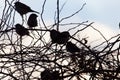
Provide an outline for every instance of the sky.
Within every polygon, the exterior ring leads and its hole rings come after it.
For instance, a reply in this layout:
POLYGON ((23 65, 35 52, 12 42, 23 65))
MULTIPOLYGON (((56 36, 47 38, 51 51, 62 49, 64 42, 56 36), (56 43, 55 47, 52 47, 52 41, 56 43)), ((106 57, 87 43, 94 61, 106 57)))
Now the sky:
POLYGON ((118 4, 120 4, 120 0, 86 0, 87 6, 86 4, 87 8, 85 8, 87 11, 88 13, 86 14, 90 16, 86 17, 92 20, 94 20, 100 22, 104 24, 106 24, 114 28, 118 28, 118 24, 120 20, 120 8, 119 10, 120 5, 118 4))
MULTIPOLYGON (((60 16, 61 18, 71 14, 78 10, 79 9, 80 9, 83 4, 86 3, 86 4, 81 12, 75 16, 73 17, 75 18, 71 18, 70 21, 74 21, 79 22, 85 21, 87 20, 91 22, 95 22, 94 25, 97 29, 101 30, 102 33, 106 35, 105 36, 109 38, 114 35, 118 34, 120 30, 119 31, 119 27, 118 25, 120 21, 120 8, 119 10, 120 4, 120 0, 60 0, 60 5, 63 5, 66 1, 66 3, 60 14, 60 16)), ((55 11, 56 9, 56 0, 47 0, 47 2, 45 8, 45 12, 44 16, 47 21, 48 19, 48 23, 50 23, 52 19, 53 21, 55 11)), ((39 0, 39 1, 37 0, 33 2, 32 0, 20 0, 22 1, 29 5, 35 10, 39 11, 40 13, 41 7, 39 7, 43 2, 43 0, 39 0), (39 6, 36 6, 37 5, 39 6)), ((89 29, 88 34, 93 35, 94 35, 93 31, 89 32, 91 31, 89 29)), ((87 35, 87 34, 88 33, 84 34, 87 35)), ((93 38, 94 37, 90 38, 93 39, 93 38)))
MULTIPOLYGON (((64 4, 62 3, 66 2, 66 5, 65 5, 61 14, 63 15, 67 15, 69 13, 73 13, 73 12, 81 7, 83 3, 86 3, 86 5, 83 10, 82 10, 78 16, 81 19, 86 20, 99 22, 103 24, 105 24, 109 26, 114 28, 118 28, 118 24, 120 21, 120 8, 119 10, 120 4, 120 0, 60 0, 60 4, 64 4)), ((20 0, 20 1, 25 3, 26 4, 27 4, 33 8, 34 9, 40 12, 41 8, 41 3, 42 5, 43 0, 34 0, 36 1, 28 0, 20 0)), ((56 10, 56 0, 47 0, 46 7, 46 11, 50 13, 47 14, 51 14, 52 18, 53 17, 52 12, 55 8, 56 10)), ((46 17, 50 18, 50 15, 46 16, 46 17)))
MULTIPOLYGON (((64 4, 65 1, 66 3, 66 4, 63 9, 61 13, 61 15, 67 16, 68 15, 79 9, 81 8, 79 7, 81 7, 83 3, 87 3, 86 4, 84 8, 79 14, 80 15, 74 16, 78 19, 81 20, 85 21, 83 20, 95 21, 97 24, 97 22, 108 26, 113 29, 118 30, 119 26, 118 28, 118 25, 120 21, 120 8, 119 10, 120 4, 120 0, 60 0, 60 4, 64 4)), ((53 14, 55 9, 56 9, 56 0, 47 0, 46 6, 46 10, 44 10, 48 13, 45 15, 48 19, 50 18, 54 16, 53 14), (50 16, 51 14, 51 17, 50 16)), ((42 10, 41 9, 41 7, 39 7, 43 1, 44 0, 34 0, 36 1, 28 0, 20 0, 23 2, 29 5, 34 9, 38 11, 42 10)))
MULTIPOLYGON (((93 24, 95 28, 99 29, 107 38, 111 38, 110 37, 115 35, 119 33, 120 29, 119 31, 119 27, 118 25, 120 21, 120 0, 60 0, 60 9, 62 4, 66 3, 63 8, 61 12, 60 13, 60 18, 66 17, 66 16, 70 15, 79 9, 80 9, 83 4, 86 3, 86 4, 83 9, 83 10, 79 12, 80 13, 76 15, 72 18, 71 18, 67 21, 65 22, 71 22, 69 21, 78 22, 82 22, 87 20, 91 22, 96 22, 93 24)), ((54 19, 54 15, 56 8, 56 0, 46 0, 45 10, 44 11, 44 15, 43 15, 46 22, 46 23, 51 24, 53 23, 54 19)), ((42 5, 44 0, 19 0, 29 6, 34 10, 37 10, 35 11, 41 12, 42 5)), ((83 36, 87 35, 91 37, 92 40, 91 41, 95 40, 96 37, 98 37, 98 35, 91 30, 87 30, 87 32, 86 30, 83 36), (94 35, 95 37, 93 37, 94 35)), ((3 0, 0 0, 2 2, 0 3, 1 5, 3 0)), ((66 28, 62 28, 63 30, 66 28)), ((19 14, 18 15, 19 17, 19 14)))

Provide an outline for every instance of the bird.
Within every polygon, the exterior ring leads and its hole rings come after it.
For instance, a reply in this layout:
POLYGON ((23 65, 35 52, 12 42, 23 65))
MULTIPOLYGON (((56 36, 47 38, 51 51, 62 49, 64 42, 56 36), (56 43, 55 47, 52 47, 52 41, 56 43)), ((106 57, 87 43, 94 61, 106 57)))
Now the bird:
POLYGON ((50 31, 50 36, 53 44, 54 43, 58 43, 59 39, 58 39, 60 35, 60 32, 57 31, 53 29, 53 30, 50 31))
POLYGON ((69 41, 70 42, 67 42, 66 46, 66 50, 69 52, 73 53, 78 52, 80 52, 80 50, 76 45, 69 41))
POLYGON ((23 26, 20 24, 16 24, 15 27, 16 33, 22 37, 22 36, 29 35, 29 33, 28 29, 23 26))
POLYGON ((29 28, 36 27, 38 25, 37 22, 37 17, 39 17, 35 14, 31 14, 28 19, 27 23, 29 27, 29 28))
POLYGON ((38 12, 33 10, 28 6, 25 4, 18 1, 14 3, 15 5, 14 6, 16 11, 23 17, 23 15, 29 13, 27 12, 31 12, 40 13, 38 12))
POLYGON ((50 70, 46 69, 42 72, 41 73, 41 80, 52 80, 52 76, 50 70))
POLYGON ((58 35, 59 39, 58 37, 59 41, 56 43, 60 44, 64 44, 68 42, 67 41, 69 40, 70 35, 68 31, 63 31, 65 32, 61 32, 59 36, 58 35))
POLYGON ((60 76, 59 71, 54 71, 50 74, 52 75, 52 80, 60 80, 60 76))
POLYGON ((70 36, 69 32, 66 31, 62 32, 57 31, 53 29, 53 30, 50 31, 50 36, 52 40, 52 43, 63 44, 67 43, 67 41, 68 41, 70 36))

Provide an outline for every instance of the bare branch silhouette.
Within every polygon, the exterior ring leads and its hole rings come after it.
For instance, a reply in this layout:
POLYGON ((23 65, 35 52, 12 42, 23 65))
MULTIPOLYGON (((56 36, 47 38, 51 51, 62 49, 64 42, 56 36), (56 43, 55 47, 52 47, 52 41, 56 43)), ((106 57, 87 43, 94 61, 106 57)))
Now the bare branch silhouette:
MULTIPOLYGON (((2 12, 0 20, 0 80, 49 80, 62 80, 97 80, 95 79, 102 80, 119 80, 120 72, 120 34, 113 36, 109 39, 106 39, 106 36, 105 36, 97 29, 92 25, 96 22, 91 22, 87 20, 86 21, 78 22, 69 22, 64 23, 61 21, 68 20, 78 14, 82 10, 83 10, 86 3, 83 4, 80 9, 65 17, 61 18, 60 15, 61 11, 65 11, 63 9, 66 5, 67 1, 62 4, 61 5, 59 0, 56 0, 56 9, 54 14, 54 18, 55 22, 52 24, 46 23, 44 14, 46 7, 47 0, 44 0, 42 4, 41 9, 40 16, 38 16, 38 19, 40 19, 42 23, 36 19, 32 21, 32 22, 37 21, 38 21, 35 25, 31 25, 31 20, 29 23, 32 28, 28 27, 28 25, 26 24, 21 24, 17 22, 16 17, 17 19, 16 12, 14 6, 13 7, 14 2, 21 1, 19 0, 5 0, 3 5, 2 12), (95 31, 97 31, 104 40, 104 41, 94 47, 93 46, 93 45, 89 43, 89 36, 83 37, 79 34, 88 28, 90 27, 95 31), (66 27, 67 25, 68 29, 66 31, 66 29, 61 31, 61 26, 66 27), (18 30, 17 31, 16 24, 17 23, 20 25, 18 30)), ((20 16, 20 20, 22 20, 22 17, 20 16)), ((34 13, 28 12, 31 14, 30 15, 34 13)))

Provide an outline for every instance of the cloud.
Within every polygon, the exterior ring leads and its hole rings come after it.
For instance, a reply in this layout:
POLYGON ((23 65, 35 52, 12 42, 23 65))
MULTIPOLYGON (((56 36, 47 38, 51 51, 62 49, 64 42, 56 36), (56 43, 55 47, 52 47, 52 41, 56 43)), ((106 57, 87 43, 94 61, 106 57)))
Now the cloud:
MULTIPOLYGON (((105 42, 105 40, 98 31, 95 30, 91 27, 88 28, 80 33, 82 36, 83 37, 88 37, 89 44, 96 45, 97 45, 103 42, 104 40, 105 42)), ((99 30, 102 34, 107 40, 116 35, 119 33, 119 30, 117 31, 111 28, 110 26, 102 24, 103 23, 96 22, 92 25, 95 29, 99 30)))

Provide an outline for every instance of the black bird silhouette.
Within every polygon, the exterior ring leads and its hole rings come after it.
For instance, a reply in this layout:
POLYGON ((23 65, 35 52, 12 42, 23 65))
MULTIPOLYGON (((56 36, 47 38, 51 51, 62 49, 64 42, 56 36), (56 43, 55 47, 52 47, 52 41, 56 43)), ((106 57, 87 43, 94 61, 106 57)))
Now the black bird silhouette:
POLYGON ((19 24, 16 24, 15 27, 16 33, 21 36, 21 37, 25 35, 29 35, 29 31, 27 30, 28 29, 23 26, 19 24))
POLYGON ((50 31, 50 36, 52 40, 52 43, 57 43, 58 41, 58 37, 60 34, 61 33, 57 31, 53 29, 53 30, 50 31))
POLYGON ((80 50, 76 45, 71 42, 67 42, 66 49, 67 51, 73 53, 81 51, 80 50))
POLYGON ((52 80, 52 76, 50 70, 46 70, 48 69, 44 70, 45 71, 41 72, 41 79, 44 80, 52 80))
POLYGON ((69 40, 69 36, 70 36, 69 32, 65 31, 60 33, 60 32, 53 29, 53 30, 50 31, 50 36, 52 40, 52 43, 63 44, 64 44, 69 40))
POLYGON ((59 71, 54 71, 50 74, 52 74, 52 80, 60 80, 60 76, 59 71))
POLYGON ((63 44, 67 43, 67 42, 69 39, 70 35, 68 31, 64 31, 63 33, 62 31, 58 37, 60 37, 57 39, 59 39, 57 43, 59 44, 63 44))
POLYGON ((30 28, 38 26, 37 25, 37 17, 39 17, 35 14, 31 14, 29 17, 28 21, 27 22, 27 23, 30 28))
POLYGON ((15 9, 23 18, 23 15, 29 12, 33 12, 40 13, 38 12, 33 10, 28 6, 18 1, 16 2, 15 3, 15 9))

